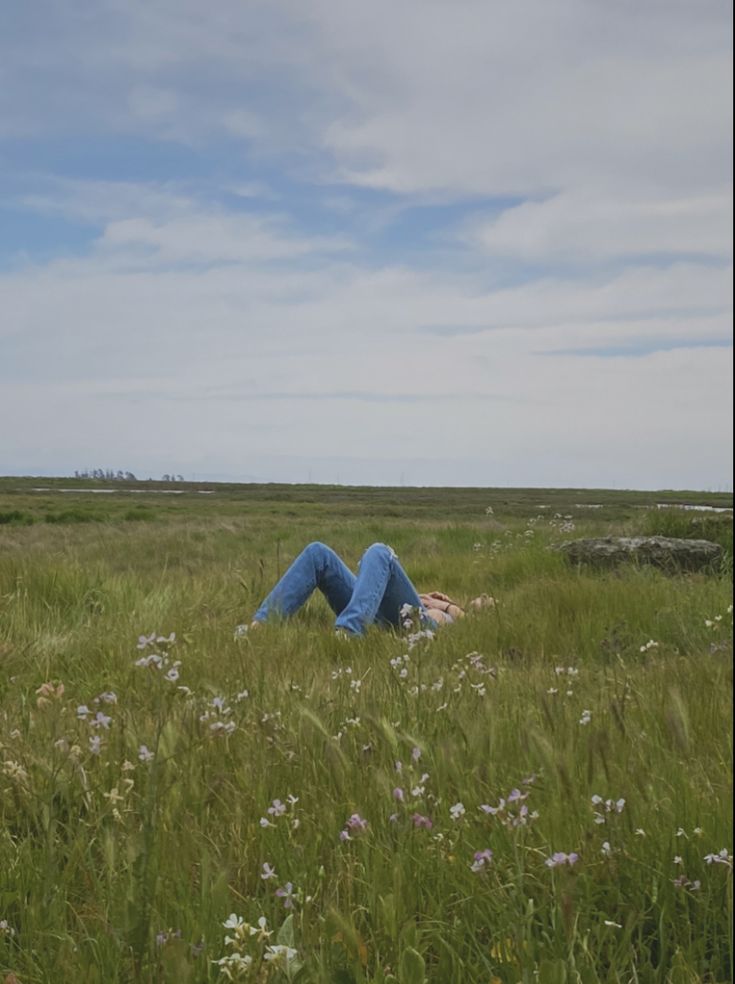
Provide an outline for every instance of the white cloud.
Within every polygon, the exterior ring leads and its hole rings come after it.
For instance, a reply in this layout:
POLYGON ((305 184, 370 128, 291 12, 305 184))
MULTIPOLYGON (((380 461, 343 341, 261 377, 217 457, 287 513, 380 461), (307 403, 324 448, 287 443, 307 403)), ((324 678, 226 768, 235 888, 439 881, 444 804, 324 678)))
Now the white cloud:
POLYGON ((728 11, 719 0, 592 3, 576 0, 358 2, 225 0, 212 9, 192 0, 161 0, 153 5, 73 0, 62 6, 43 3, 45 32, 33 7, 19 8, 0 42, 2 132, 19 140, 29 136, 85 148, 111 135, 171 149, 181 144, 212 169, 196 182, 111 182, 101 176, 71 181, 35 175, 19 205, 96 229, 85 252, 0 274, 1 415, 17 422, 1 436, 0 470, 30 467, 36 454, 67 469, 110 458, 134 470, 204 471, 281 478, 313 461, 317 479, 396 481, 398 468, 410 480, 513 484, 724 485, 731 470, 731 367, 722 349, 699 347, 731 337, 731 272, 729 257, 731 59, 728 11), (463 204, 416 261, 387 259, 373 245, 409 205, 428 201, 463 204), (289 214, 288 185, 294 176, 350 228, 350 235, 325 236, 289 214), (355 187, 392 192, 374 199, 352 195, 355 187), (272 167, 278 196, 260 180, 272 167), (606 349, 606 358, 573 354, 606 349))
MULTIPOLYGON (((136 201, 150 201, 154 215, 135 220, 112 219, 91 254, 0 276, 4 361, 0 414, 18 422, 3 438, 1 461, 24 462, 40 451, 79 467, 104 454, 136 470, 283 475, 273 451, 295 460, 364 459, 337 469, 343 481, 362 480, 368 461, 377 462, 373 481, 395 481, 398 466, 408 482, 419 480, 433 456, 435 481, 603 485, 614 461, 618 484, 710 486, 726 482, 730 428, 730 368, 720 349, 691 349, 692 341, 728 336, 728 271, 690 261, 666 268, 644 267, 584 279, 551 277, 503 289, 487 289, 481 276, 387 266, 375 269, 358 258, 324 253, 315 268, 269 263, 309 244, 274 223, 266 251, 259 223, 221 224, 219 210, 170 208, 149 188, 136 201), (592 359, 544 352, 621 343, 680 343, 680 349, 628 358, 592 359), (145 242, 150 257, 141 264, 140 242, 145 242)), ((312 477, 335 480, 328 466, 312 477)))
POLYGON ((496 218, 490 220, 474 219, 468 234, 472 241, 489 253, 534 262, 584 262, 630 255, 642 257, 652 254, 699 254, 728 259, 732 254, 732 192, 689 198, 651 198, 643 200, 621 196, 614 198, 579 189, 560 194, 541 202, 527 201, 505 211, 496 218))

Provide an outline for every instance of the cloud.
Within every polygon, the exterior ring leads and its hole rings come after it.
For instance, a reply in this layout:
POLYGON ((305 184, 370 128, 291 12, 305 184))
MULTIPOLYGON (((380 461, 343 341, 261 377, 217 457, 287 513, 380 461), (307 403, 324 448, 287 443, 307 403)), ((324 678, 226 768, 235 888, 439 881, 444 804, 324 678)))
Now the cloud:
POLYGON ((727 192, 692 198, 650 198, 641 200, 621 195, 615 198, 576 188, 540 202, 526 201, 488 221, 475 218, 467 235, 485 252, 530 262, 542 261, 587 263, 618 257, 698 255, 727 260, 732 256, 731 222, 732 194, 727 192))
MULTIPOLYGON (((708 339, 728 331, 728 270, 696 263, 643 267, 589 277, 547 277, 503 288, 485 286, 482 272, 417 270, 389 264, 376 268, 358 252, 325 251, 316 265, 280 262, 292 249, 290 231, 264 256, 258 225, 219 226, 219 206, 165 204, 166 190, 145 188, 137 200, 152 209, 110 249, 109 232, 125 220, 112 219, 87 254, 8 272, 0 278, 0 302, 4 311, 2 414, 20 423, 3 441, 3 458, 19 467, 43 446, 54 461, 63 455, 73 468, 88 463, 91 448, 104 449, 133 470, 159 472, 162 450, 178 471, 277 474, 273 453, 296 459, 355 458, 358 446, 364 461, 437 459, 435 481, 523 484, 533 472, 537 484, 598 484, 616 461, 617 483, 711 485, 722 482, 730 424, 730 368, 715 349, 701 348, 595 361, 560 352, 551 363, 544 351, 641 339, 708 339), (453 318, 477 331, 460 337, 443 331, 453 318), (475 461, 455 470, 439 461, 475 461), (141 240, 151 255, 140 263, 141 240)), ((396 481, 395 466, 376 467, 373 481, 396 481)), ((342 481, 358 480, 366 466, 340 467, 342 481)), ((110 186, 110 214, 119 215, 110 186)))
POLYGON ((0 470, 24 469, 40 459, 67 471, 108 455, 135 471, 184 471, 286 477, 290 468, 326 480, 425 481, 485 484, 723 485, 731 472, 731 368, 720 347, 731 338, 731 252, 725 218, 731 207, 729 11, 717 0, 592 4, 584 0, 442 2, 225 0, 213 10, 193 1, 42 3, 13 7, 0 43, 6 212, 75 229, 64 248, 29 250, 0 275, 0 414, 17 422, 0 444, 0 470))

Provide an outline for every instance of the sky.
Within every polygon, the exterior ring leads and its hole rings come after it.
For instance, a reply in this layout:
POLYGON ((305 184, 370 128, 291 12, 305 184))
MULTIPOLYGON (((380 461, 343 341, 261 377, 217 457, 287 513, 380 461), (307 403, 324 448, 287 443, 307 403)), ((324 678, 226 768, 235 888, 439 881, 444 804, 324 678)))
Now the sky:
POLYGON ((140 478, 179 472, 189 479, 400 485, 732 489, 732 28, 729 0, 216 0, 30 0, 4 4, 0 17, 0 474, 61 475, 97 467, 134 471, 140 478))

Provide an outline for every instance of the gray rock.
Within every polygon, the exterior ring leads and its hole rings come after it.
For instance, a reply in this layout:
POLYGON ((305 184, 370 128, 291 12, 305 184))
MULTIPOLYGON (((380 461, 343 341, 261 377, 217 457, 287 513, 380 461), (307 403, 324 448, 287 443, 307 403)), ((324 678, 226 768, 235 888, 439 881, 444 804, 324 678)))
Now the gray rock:
POLYGON ((721 559, 723 551, 719 544, 704 539, 686 539, 657 536, 644 536, 622 537, 607 536, 600 538, 579 539, 555 545, 552 549, 562 552, 572 564, 585 564, 606 568, 614 567, 623 562, 651 565, 669 572, 714 570, 721 559))

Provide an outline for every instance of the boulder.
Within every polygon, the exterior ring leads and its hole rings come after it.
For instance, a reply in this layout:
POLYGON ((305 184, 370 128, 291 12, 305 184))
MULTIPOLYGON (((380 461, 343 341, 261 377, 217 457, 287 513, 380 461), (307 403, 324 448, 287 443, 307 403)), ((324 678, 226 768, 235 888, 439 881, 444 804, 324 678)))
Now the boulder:
POLYGON ((585 564, 605 568, 614 567, 623 562, 650 565, 669 572, 713 570, 720 561, 723 551, 719 544, 703 539, 686 539, 657 536, 641 536, 623 537, 608 536, 600 538, 591 538, 566 541, 551 548, 562 552, 572 564, 585 564))

